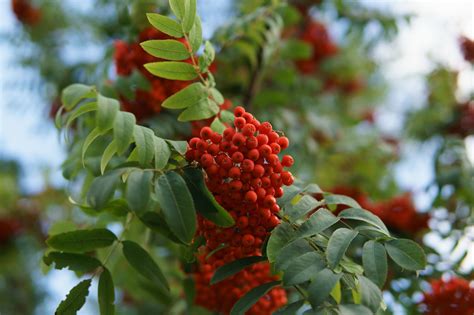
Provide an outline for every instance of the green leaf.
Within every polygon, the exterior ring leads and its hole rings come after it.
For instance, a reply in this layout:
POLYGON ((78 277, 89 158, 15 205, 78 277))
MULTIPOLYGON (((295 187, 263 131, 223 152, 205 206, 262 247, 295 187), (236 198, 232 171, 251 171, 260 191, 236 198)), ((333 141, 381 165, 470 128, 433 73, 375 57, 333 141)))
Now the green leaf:
POLYGON ((385 225, 380 218, 369 211, 363 209, 355 208, 351 208, 343 210, 338 216, 341 218, 352 220, 362 221, 367 223, 375 227, 379 230, 385 235, 390 236, 389 232, 385 225))
POLYGON ((120 106, 118 101, 114 99, 105 97, 98 93, 98 99, 97 103, 98 107, 97 112, 97 127, 102 134, 107 131, 113 128, 115 118, 119 110, 120 106))
POLYGON ((91 112, 97 110, 97 102, 90 102, 86 104, 84 104, 79 107, 73 112, 71 114, 68 118, 64 129, 68 129, 74 120, 83 115, 89 112, 91 112))
POLYGON ((319 254, 315 252, 309 252, 293 259, 289 262, 289 266, 284 272, 283 278, 283 282, 285 286, 290 286, 303 283, 312 279, 317 273, 325 268, 326 264, 324 258, 319 254))
POLYGON ((130 113, 122 111, 118 112, 115 120, 113 129, 114 135, 114 139, 116 143, 117 147, 117 154, 123 154, 127 150, 133 138, 134 127, 136 123, 136 120, 134 115, 130 113))
POLYGON ((154 62, 145 64, 144 67, 151 73, 156 76, 167 79, 174 80, 181 80, 186 81, 193 80, 197 78, 198 74, 194 66, 190 64, 185 62, 169 61, 163 61, 161 62, 154 62))
POLYGON ((184 0, 185 10, 182 22, 183 31, 187 33, 191 30, 194 24, 196 16, 196 0, 184 0))
POLYGON ((311 45, 310 45, 304 41, 297 39, 288 39, 282 48, 282 56, 286 59, 300 60, 303 59, 310 59, 312 55, 312 49, 311 45))
POLYGON ((300 188, 295 185, 290 185, 292 186, 284 186, 284 189, 283 187, 284 192, 283 196, 278 199, 278 204, 283 208, 286 204, 290 202, 301 192, 301 188, 300 188))
POLYGON ((87 279, 89 280, 84 280, 80 282, 80 283, 70 290, 66 297, 59 305, 55 312, 55 315, 72 315, 77 314, 77 311, 79 311, 85 303, 86 299, 89 293, 89 289, 92 279, 87 279))
POLYGON ((220 134, 222 134, 226 127, 221 121, 218 117, 216 117, 211 124, 210 127, 212 130, 220 134))
POLYGON ((78 230, 54 235, 49 237, 46 241, 47 245, 57 250, 69 252, 84 252, 91 251, 96 249, 111 246, 117 239, 116 235, 107 229, 99 228, 95 229, 78 230))
POLYGON ((304 305, 305 301, 306 300, 300 300, 286 305, 275 312, 271 315, 290 315, 297 314, 298 310, 304 305))
POLYGON ((197 82, 189 85, 183 89, 167 98, 162 104, 161 106, 167 108, 175 109, 179 109, 186 108, 197 103, 202 99, 207 98, 207 93, 205 88, 203 84, 199 82, 197 82))
POLYGON ((214 102, 208 98, 204 98, 206 99, 201 99, 198 103, 188 107, 178 116, 178 121, 192 121, 206 119, 214 116, 218 113, 219 109, 218 105, 214 102))
POLYGON ((101 159, 100 166, 101 174, 104 174, 106 168, 112 157, 116 154, 117 150, 117 145, 114 139, 105 149, 101 159))
POLYGON ((339 218, 335 216, 329 211, 327 209, 321 208, 311 215, 311 217, 300 226, 297 236, 301 238, 306 237, 312 236, 320 233, 333 225, 339 221, 339 218))
POLYGON ((292 260, 297 258, 307 253, 315 251, 309 244, 307 240, 303 239, 296 239, 280 249, 280 251, 277 256, 275 262, 275 268, 279 270, 285 270, 290 264, 292 260))
POLYGON ((169 292, 169 285, 160 268, 159 267, 147 251, 143 249, 140 245, 134 242, 130 241, 122 241, 123 249, 123 253, 125 257, 131 266, 139 273, 144 277, 150 281, 159 284, 164 288, 166 288, 169 292))
POLYGON ((345 205, 349 206, 353 208, 361 208, 361 206, 353 199, 349 197, 344 195, 332 194, 326 194, 324 198, 325 203, 328 205, 336 206, 337 205, 345 205))
POLYGON ((116 189, 120 181, 120 173, 114 171, 110 171, 101 176, 94 178, 89 189, 87 193, 87 202, 93 209, 100 210, 105 207, 108 202, 113 196, 116 189))
POLYGON ((91 98, 95 97, 96 92, 95 91, 95 87, 81 84, 72 84, 67 87, 62 91, 61 100, 62 105, 68 110, 71 110, 75 106, 82 100, 87 98, 91 98))
POLYGON ((358 232, 345 228, 339 228, 332 234, 329 240, 326 255, 328 263, 330 268, 336 268, 346 251, 353 239, 357 236, 358 232))
POLYGON ((386 280, 387 274, 387 257, 385 249, 383 245, 375 241, 371 240, 366 242, 363 247, 362 258, 364 270, 364 274, 381 288, 384 284, 386 280))
POLYGON ((146 52, 155 57, 162 58, 168 60, 172 60, 176 61, 185 60, 190 58, 190 54, 187 49, 185 45, 181 42, 176 40, 150 40, 140 43, 141 46, 146 52))
POLYGON ((178 19, 182 20, 185 14, 185 7, 184 0, 169 0, 169 3, 172 11, 178 19))
POLYGON ((210 93, 213 99, 218 105, 222 105, 223 104, 225 100, 223 96, 220 92, 220 91, 215 88, 211 88, 210 91, 210 93))
POLYGON ((285 214, 289 216, 291 220, 296 220, 304 216, 312 210, 314 210, 317 206, 321 204, 320 202, 313 197, 309 195, 304 195, 295 205, 286 209, 285 214))
POLYGON ((138 158, 140 165, 145 166, 150 163, 153 158, 154 154, 154 134, 152 130, 143 126, 135 125, 134 130, 134 137, 136 145, 138 158))
POLYGON ((362 296, 362 301, 361 299, 362 304, 366 306, 371 309, 373 313, 377 313, 378 309, 381 307, 382 297, 382 293, 380 289, 371 281, 367 278, 363 276, 359 275, 358 278, 360 287, 360 291, 362 296))
POLYGON ((166 34, 176 38, 180 38, 184 35, 181 28, 180 24, 174 20, 166 16, 154 13, 147 13, 147 18, 151 25, 160 31, 166 34))
POLYGON ((149 228, 154 231, 159 233, 172 241, 179 244, 183 244, 183 242, 178 239, 171 231, 169 227, 165 221, 164 217, 157 212, 147 211, 139 217, 142 222, 149 228))
POLYGON ((82 152, 81 157, 83 165, 86 152, 89 147, 101 134, 100 130, 96 127, 90 132, 84 141, 84 143, 82 147, 82 152))
POLYGON ((43 262, 49 266, 53 263, 55 264, 55 269, 62 269, 67 267, 69 270, 81 273, 89 272, 101 266, 101 262, 95 258, 87 255, 71 253, 55 252, 51 252, 43 257, 43 262))
POLYGON ((295 236, 295 232, 291 226, 291 225, 285 222, 283 222, 276 227, 276 228, 272 230, 270 237, 268 241, 266 251, 267 249, 267 256, 270 262, 275 262, 277 256, 282 248, 290 242, 295 236))
POLYGON ((178 153, 181 155, 183 155, 186 153, 188 144, 187 143, 186 141, 177 141, 166 139, 165 141, 178 153))
POLYGON ((161 169, 165 168, 168 163, 171 153, 170 149, 167 143, 164 139, 154 136, 154 150, 155 168, 157 169, 161 169))
POLYGON ((260 256, 251 256, 249 257, 245 257, 231 262, 218 268, 213 275, 210 281, 211 285, 215 284, 229 277, 234 275, 249 266, 259 262, 266 261, 266 257, 260 256))
POLYGON ((261 285, 252 289, 236 302, 231 311, 229 315, 244 315, 246 311, 252 307, 255 303, 269 291, 274 287, 279 285, 282 281, 273 281, 261 285))
POLYGON ((180 175, 175 172, 168 172, 158 178, 155 187, 155 193, 166 220, 173 233, 184 243, 189 244, 193 239, 196 229, 196 215, 193 200, 184 180, 180 175))
POLYGON ((114 285, 112 277, 108 269, 105 267, 100 276, 98 286, 98 299, 100 311, 100 315, 111 315, 115 314, 115 308, 114 304, 115 298, 114 285))
POLYGON ((336 274, 329 269, 325 268, 319 272, 314 276, 314 279, 308 288, 309 295, 308 298, 313 307, 316 307, 323 303, 330 294, 336 284, 341 278, 342 274, 336 274))
POLYGON ((230 125, 233 124, 234 118, 235 118, 234 114, 230 111, 226 110, 222 110, 221 112, 220 110, 220 118, 224 124, 225 123, 230 124, 230 125))
POLYGON ((196 210, 205 218, 213 222, 218 226, 225 227, 229 227, 235 224, 234 220, 230 214, 216 201, 214 197, 209 191, 205 183, 202 170, 195 168, 189 168, 184 168, 184 173, 183 177, 192 196, 196 210))
POLYGON ((385 243, 385 247, 389 255, 393 261, 403 268, 409 270, 421 270, 425 268, 426 264, 426 257, 422 248, 418 244, 411 240, 407 239, 399 239, 395 240, 392 240, 385 243))
POLYGON ((154 172, 150 171, 137 170, 130 173, 127 180, 127 184, 125 194, 128 206, 133 211, 139 214, 145 212, 150 199, 151 191, 151 184, 154 172))
POLYGON ((194 24, 191 30, 190 31, 188 38, 189 38, 189 43, 192 49, 193 53, 196 53, 199 49, 202 43, 203 38, 202 37, 202 30, 201 21, 199 16, 196 16, 194 24))
POLYGON ((352 304, 343 304, 338 306, 340 314, 343 315, 373 315, 373 314, 370 309, 362 305, 352 304))
POLYGON ((212 63, 215 57, 215 51, 213 45, 209 42, 211 41, 206 41, 203 53, 199 58, 199 65, 202 72, 205 72, 212 63))

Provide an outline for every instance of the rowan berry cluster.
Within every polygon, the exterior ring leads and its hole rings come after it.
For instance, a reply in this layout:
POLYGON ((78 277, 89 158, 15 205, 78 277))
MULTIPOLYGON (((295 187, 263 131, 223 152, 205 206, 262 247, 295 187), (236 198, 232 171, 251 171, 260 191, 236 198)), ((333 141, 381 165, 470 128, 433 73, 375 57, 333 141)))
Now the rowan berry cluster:
POLYGON ((474 314, 474 286, 468 281, 461 278, 454 277, 446 281, 442 279, 435 279, 431 281, 431 292, 424 292, 422 302, 423 314, 430 315, 436 315, 455 314, 462 315, 474 314))
POLYGON ((41 13, 40 9, 35 7, 31 4, 29 0, 11 0, 11 4, 13 12, 18 20, 23 23, 31 26, 36 24, 40 21, 41 17, 41 13))
POLYGON ((147 28, 139 34, 138 42, 128 43, 118 39, 115 43, 115 52, 114 57, 117 74, 121 76, 130 76, 134 70, 138 70, 150 83, 150 90, 145 90, 139 88, 135 90, 135 94, 133 99, 129 99, 124 96, 120 97, 124 110, 130 112, 134 113, 138 120, 147 118, 161 111, 161 104, 165 99, 179 91, 190 83, 186 81, 170 80, 157 77, 148 72, 144 67, 144 64, 152 62, 160 61, 161 59, 152 56, 143 50, 139 43, 148 40, 171 39, 171 37, 153 28, 147 28))
POLYGON ((460 43, 461 50, 463 54, 464 59, 469 62, 474 63, 474 40, 472 40, 464 36, 461 36, 459 41, 460 43))
POLYGON ((19 233, 21 229, 21 225, 20 221, 14 218, 11 218, 8 217, 4 218, 0 218, 0 246, 1 246, 7 243, 12 239, 19 233))
MULTIPOLYGON (((281 210, 275 200, 283 195, 282 185, 291 185, 294 180, 292 174, 283 168, 292 166, 294 162, 292 156, 284 155, 280 161, 279 154, 290 145, 288 139, 274 131, 270 123, 266 122, 261 123, 241 107, 237 107, 234 112, 235 116, 234 127, 229 127, 220 135, 207 127, 201 128, 200 137, 192 138, 189 142, 189 148, 186 154, 187 160, 197 162, 207 172, 206 184, 216 199, 230 214, 235 220, 235 226, 228 228, 217 227, 214 223, 201 217, 199 219, 198 235, 202 235, 206 240, 206 244, 199 258, 200 266, 195 275, 197 286, 197 303, 212 310, 228 313, 238 299, 254 287, 276 279, 270 272, 269 263, 262 263, 252 266, 232 277, 212 286, 209 285, 209 280, 216 269, 234 260, 249 256, 258 256, 262 254, 261 246, 272 229, 280 223, 277 213, 281 210), (217 251, 208 258, 207 257, 212 251, 217 251)), ((286 303, 285 290, 276 287, 254 305, 248 314, 269 314, 286 303)))

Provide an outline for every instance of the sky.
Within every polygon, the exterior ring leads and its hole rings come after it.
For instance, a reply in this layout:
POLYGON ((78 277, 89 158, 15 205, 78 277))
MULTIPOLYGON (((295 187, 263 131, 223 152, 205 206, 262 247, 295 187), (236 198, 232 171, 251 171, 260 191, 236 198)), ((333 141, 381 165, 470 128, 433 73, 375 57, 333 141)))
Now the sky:
MULTIPOLYGON (((384 112, 378 115, 379 125, 388 132, 398 132, 401 127, 400 115, 404 111, 419 103, 424 94, 424 86, 421 77, 432 69, 434 62, 440 62, 454 68, 461 70, 459 79, 460 89, 459 97, 464 98, 467 90, 474 87, 474 73, 463 60, 458 48, 457 37, 462 34, 474 39, 474 1, 407 0, 399 1, 372 0, 363 2, 369 5, 402 13, 411 13, 416 14, 411 24, 402 27, 399 35, 392 45, 379 47, 376 58, 385 61, 384 74, 391 85, 384 112)), ((12 78, 21 80, 28 72, 15 70, 12 64, 16 51, 8 42, 0 39, 0 158, 14 158, 21 162, 24 173, 22 184, 27 192, 39 192, 44 186, 44 179, 47 170, 49 180, 56 186, 64 183, 59 169, 65 154, 57 132, 51 123, 45 124, 47 113, 41 99, 35 93, 27 92, 19 93, 12 89, 12 78)), ((427 157, 431 156, 435 147, 434 143, 422 146, 408 145, 403 148, 403 161, 397 165, 396 172, 398 182, 403 187, 418 193, 416 203, 422 208, 428 204, 431 195, 423 193, 423 189, 433 178, 433 173, 427 157)), ((52 298, 55 302, 64 295, 64 286, 71 287, 75 278, 67 276, 65 272, 52 272, 45 283, 54 293, 52 298)), ((214 28, 226 22, 225 15, 211 16, 206 9, 211 0, 200 0, 200 12, 205 15, 203 19, 205 32, 208 36, 214 28)), ((11 31, 16 22, 10 12, 10 0, 0 0, 0 34, 11 31)), ((470 159, 474 164, 474 136, 466 140, 470 151, 470 159)), ((212 1, 213 5, 226 9, 228 1, 212 1)), ((435 243, 441 240, 431 237, 426 241, 435 243)), ((467 242, 465 246, 473 246, 471 242, 467 242)), ((83 0, 69 0, 79 3, 83 0)), ((82 314, 88 314, 87 309, 82 314)), ((449 249, 449 244, 444 245, 449 249)))

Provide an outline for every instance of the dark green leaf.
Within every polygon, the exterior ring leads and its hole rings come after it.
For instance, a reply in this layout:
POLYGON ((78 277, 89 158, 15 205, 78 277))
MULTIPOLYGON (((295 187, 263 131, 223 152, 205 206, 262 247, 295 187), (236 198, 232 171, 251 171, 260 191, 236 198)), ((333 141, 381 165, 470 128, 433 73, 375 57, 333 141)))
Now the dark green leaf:
POLYGON ((139 273, 143 276, 150 281, 160 285, 165 288, 169 291, 169 285, 160 268, 159 267, 147 251, 143 249, 140 245, 134 242, 130 241, 123 241, 123 253, 125 257, 132 267, 139 273))
POLYGON ((90 145, 101 135, 101 133, 97 127, 90 132, 84 141, 84 143, 82 147, 82 153, 81 155, 82 159, 83 164, 84 162, 85 154, 90 145))
POLYGON ((371 240, 364 244, 362 256, 363 265, 364 269, 364 274, 381 288, 384 284, 387 276, 387 257, 385 249, 383 245, 375 241, 371 240))
POLYGON ((381 307, 382 297, 382 293, 378 287, 371 281, 367 278, 363 276, 359 275, 358 278, 360 287, 360 291, 362 296, 362 301, 361 299, 362 304, 366 306, 373 311, 374 314, 381 307))
POLYGON ((87 279, 89 280, 84 280, 80 282, 80 283, 70 290, 66 297, 59 305, 55 312, 55 315, 72 315, 77 314, 77 311, 79 311, 85 303, 86 299, 89 293, 89 289, 92 279, 87 279))
POLYGON ((407 239, 397 239, 385 243, 385 247, 389 255, 393 260, 396 263, 403 268, 409 270, 421 270, 425 268, 426 264, 426 257, 422 248, 418 244, 411 240, 407 239))
POLYGON ((147 13, 147 18, 151 25, 160 31, 166 34, 176 38, 180 38, 183 37, 183 33, 180 24, 174 20, 166 16, 154 13, 147 13))
POLYGON ((115 120, 113 129, 114 135, 114 139, 116 143, 117 147, 117 154, 123 154, 127 150, 133 138, 133 133, 136 120, 134 115, 130 113, 121 111, 117 113, 115 120))
POLYGON ((115 155, 117 151, 117 145, 114 139, 113 141, 109 143, 109 144, 104 151, 102 156, 100 164, 100 168, 101 174, 104 174, 106 168, 111 159, 112 159, 113 155, 115 155))
POLYGON ((276 269, 281 270, 285 270, 290 264, 292 260, 297 258, 307 253, 315 251, 312 247, 311 247, 306 239, 301 239, 301 238, 293 241, 288 244, 280 249, 280 251, 277 256, 275 261, 275 265, 276 269))
POLYGON ((274 282, 269 282, 261 285, 252 289, 236 302, 231 311, 229 315, 244 315, 246 311, 252 307, 258 300, 274 287, 279 285, 282 282, 278 281, 272 281, 274 282))
POLYGON ((336 274, 329 269, 325 268, 319 272, 314 276, 314 279, 308 288, 309 294, 308 299, 313 307, 317 307, 328 298, 331 292, 336 284, 341 278, 342 274, 336 274))
POLYGON ((384 223, 383 223, 381 219, 372 213, 366 210, 357 208, 350 208, 344 210, 338 215, 340 218, 352 220, 362 221, 367 223, 375 227, 379 230, 385 235, 390 236, 390 234, 384 223))
POLYGON ((283 222, 276 227, 276 228, 272 230, 267 246, 267 256, 270 262, 275 262, 277 256, 282 248, 290 242, 295 236, 295 232, 291 226, 291 225, 285 222, 283 222))
POLYGON ((231 262, 217 269, 211 279, 210 284, 212 285, 217 283, 229 277, 234 275, 245 268, 249 266, 259 262, 266 261, 266 257, 260 256, 252 256, 248 257, 245 257, 231 262))
POLYGON ((294 197, 295 197, 301 192, 301 188, 297 187, 296 185, 291 185, 293 186, 284 186, 283 191, 284 189, 284 195, 278 199, 278 204, 281 206, 279 207, 283 207, 288 203, 292 201, 294 197))
POLYGON ((213 222, 218 226, 227 227, 233 226, 235 222, 230 214, 216 201, 214 197, 209 191, 205 183, 202 171, 196 168, 185 168, 183 177, 185 180, 193 199, 196 210, 207 219, 213 222))
POLYGON ((306 300, 300 300, 295 302, 294 302, 284 306, 285 307, 281 308, 272 314, 273 315, 292 315, 297 314, 297 311, 304 305, 305 301, 306 300))
POLYGON ((334 208, 338 205, 345 205, 349 206, 353 208, 361 208, 361 206, 353 199, 349 197, 344 195, 332 194, 326 194, 324 198, 324 200, 327 205, 334 206, 334 208))
POLYGON ((327 209, 321 208, 311 215, 311 217, 300 226, 297 236, 301 238, 306 237, 312 236, 322 232, 333 225, 339 221, 339 218, 335 216, 329 211, 327 209))
POLYGON ((94 179, 87 193, 87 202, 93 209, 100 210, 105 207, 108 202, 113 196, 116 188, 119 183, 120 179, 120 173, 114 171, 110 171, 101 176, 94 179))
POLYGON ((100 311, 100 315, 111 315, 115 314, 115 308, 114 304, 115 298, 114 285, 113 280, 110 273, 108 269, 104 268, 100 276, 98 286, 98 299, 100 311))
POLYGON ((288 215, 292 220, 296 220, 300 218, 316 208, 316 207, 322 203, 318 201, 313 197, 309 195, 304 195, 296 204, 291 207, 288 207, 287 211, 285 211, 285 215, 288 215))
POLYGON ((197 82, 189 85, 183 89, 167 98, 162 104, 162 107, 175 109, 179 109, 186 108, 197 103, 202 99, 204 99, 208 96, 205 88, 203 84, 199 82, 197 82))
POLYGON ((193 80, 197 78, 198 74, 194 66, 190 64, 185 62, 169 61, 158 62, 148 63, 144 65, 147 70, 154 75, 163 78, 173 80, 181 80, 186 81, 193 80))
POLYGON ((303 59, 310 59, 312 54, 312 46, 307 43, 304 41, 296 39, 288 39, 282 49, 282 56, 286 59, 300 60, 303 59))
POLYGON ((101 133, 103 133, 113 128, 115 118, 119 110, 120 106, 118 101, 114 99, 105 97, 98 93, 98 99, 97 103, 98 107, 97 112, 97 127, 101 133))
POLYGON ((91 251, 96 249, 110 246, 117 240, 116 235, 107 229, 99 228, 97 229, 78 230, 54 235, 49 237, 46 241, 47 245, 57 250, 69 252, 84 252, 91 251))
POLYGON ((87 98, 91 98, 95 97, 96 92, 94 87, 81 84, 72 84, 67 87, 62 91, 61 100, 62 105, 68 110, 71 110, 75 106, 82 100, 87 98))
POLYGON ((290 260, 288 267, 284 272, 283 278, 283 282, 285 286, 290 286, 298 284, 303 283, 312 279, 317 273, 325 268, 326 264, 323 256, 315 252, 309 252, 300 256, 290 260))
POLYGON ((171 145, 172 148, 177 152, 182 155, 183 155, 186 153, 188 144, 187 143, 186 141, 176 141, 167 139, 166 142, 171 145))
POLYGON ((326 255, 328 263, 331 268, 336 268, 346 251, 353 239, 357 236, 358 232, 345 228, 339 228, 332 234, 329 240, 326 255))
POLYGON ((165 168, 168 163, 171 153, 170 149, 166 141, 163 139, 155 136, 154 139, 154 150, 155 168, 157 169, 161 169, 165 168))
POLYGON ((183 244, 183 242, 181 241, 172 233, 163 216, 156 212, 147 211, 139 217, 142 222, 149 228, 154 231, 159 233, 172 241, 179 244, 183 244))
POLYGON ((190 243, 194 236, 196 229, 196 215, 193 200, 184 180, 180 175, 175 172, 168 172, 158 178, 155 187, 155 192, 157 199, 161 206, 165 219, 172 231, 179 239, 185 243, 190 243))
POLYGON ((187 49, 185 45, 181 42, 176 40, 148 40, 140 44, 143 49, 152 56, 168 60, 179 61, 184 60, 190 58, 190 54, 187 49))
POLYGON ((219 108, 217 104, 208 98, 204 98, 197 103, 193 105, 186 108, 178 117, 178 121, 192 121, 206 119, 215 116, 219 112, 219 108))
POLYGON ((154 154, 154 134, 152 130, 143 126, 135 125, 134 130, 134 137, 136 145, 138 158, 140 165, 145 166, 150 163, 153 158, 154 154))
POLYGON ((370 309, 362 305, 354 304, 342 304, 344 305, 339 305, 339 310, 341 315, 373 315, 373 314, 370 309))
POLYGON ((71 253, 55 252, 51 252, 46 255, 43 258, 44 263, 49 266, 53 263, 55 264, 55 269, 62 269, 67 267, 70 270, 75 271, 81 273, 89 272, 101 266, 101 262, 95 258, 87 255, 71 253))
POLYGON ((145 212, 150 199, 151 191, 151 182, 153 177, 153 173, 154 172, 150 171, 137 170, 130 173, 127 179, 127 185, 125 193, 127 203, 130 209, 137 213, 141 213, 145 212))
POLYGON ((89 103, 81 105, 73 112, 71 114, 68 118, 66 123, 65 128, 68 129, 74 120, 83 115, 89 112, 96 111, 98 107, 97 106, 97 102, 89 102, 89 103))

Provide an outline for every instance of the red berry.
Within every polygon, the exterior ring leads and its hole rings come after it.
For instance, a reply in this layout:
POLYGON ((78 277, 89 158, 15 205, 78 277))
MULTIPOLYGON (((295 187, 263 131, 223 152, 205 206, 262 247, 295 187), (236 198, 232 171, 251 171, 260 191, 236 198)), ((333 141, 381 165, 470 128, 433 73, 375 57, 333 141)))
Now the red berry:
POLYGON ((246 147, 249 149, 253 149, 258 147, 258 141, 256 137, 252 135, 248 137, 246 141, 246 147))
POLYGON ((192 149, 196 149, 196 147, 197 143, 201 140, 199 138, 195 137, 193 138, 189 141, 189 145, 192 149))
POLYGON ((249 123, 254 119, 253 115, 247 112, 242 115, 242 117, 247 121, 245 122, 249 123))
POLYGON ((247 191, 244 198, 245 200, 246 201, 251 203, 255 203, 257 200, 257 194, 253 191, 247 191))
POLYGON ((246 122, 245 118, 241 117, 237 117, 236 119, 235 117, 234 123, 235 127, 240 128, 238 129, 242 129, 246 124, 246 122))
MULTIPOLYGON (((273 143, 278 141, 279 137, 279 136, 275 131, 274 133, 273 131, 268 134, 269 142, 269 143, 273 143)), ((284 148, 281 145, 282 149, 284 148)))
POLYGON ((261 146, 260 145, 259 151, 262 156, 266 158, 272 153, 272 150, 270 146, 266 144, 261 146))
POLYGON ((260 156, 260 154, 258 150, 257 149, 253 149, 249 151, 247 155, 248 158, 254 161, 258 160, 258 159, 260 156))
POLYGON ((236 223, 237 226, 241 229, 243 229, 247 227, 249 222, 248 223, 248 218, 244 216, 240 216, 242 217, 239 217, 236 223))
POLYGON ((276 143, 271 143, 270 146, 272 148, 272 152, 275 154, 277 154, 281 152, 281 148, 280 145, 279 145, 276 143))
POLYGON ((232 138, 232 143, 237 146, 240 146, 244 144, 246 140, 243 134, 239 133, 235 133, 233 137, 232 138))
POLYGON ((232 159, 234 163, 239 163, 243 161, 244 157, 244 156, 241 152, 237 151, 232 154, 232 159))
POLYGON ((214 132, 213 132, 211 128, 206 126, 201 129, 200 133, 201 139, 202 137, 205 141, 206 140, 210 139, 214 132))
POLYGON ((267 144, 268 142, 268 136, 264 134, 259 134, 257 137, 258 145, 260 145, 260 146, 264 144, 267 144))
POLYGON ((253 171, 254 167, 254 162, 252 160, 248 159, 244 159, 242 163, 241 162, 242 168, 242 170, 246 172, 250 172, 253 171))
POLYGON ((210 167, 213 163, 214 165, 214 157, 213 159, 212 155, 206 153, 201 156, 201 163, 204 168, 210 167))
POLYGON ((283 166, 287 167, 291 167, 293 165, 294 161, 293 157, 289 155, 285 155, 284 157, 283 155, 282 161, 283 162, 281 162, 283 166))
POLYGON ((223 133, 223 136, 227 141, 231 141, 233 136, 234 136, 235 132, 235 130, 233 128, 229 127, 230 128, 226 128, 223 133))
POLYGON ((293 184, 294 180, 294 179, 291 173, 289 172, 283 172, 281 176, 282 177, 282 181, 284 185, 289 186, 293 184))
POLYGON ((242 188, 242 182, 238 180, 234 180, 230 182, 229 185, 230 190, 235 191, 240 191, 242 188))
POLYGON ((237 106, 234 110, 234 114, 236 117, 240 117, 241 116, 246 112, 244 108, 240 106, 237 106))
POLYGON ((249 247, 253 245, 255 241, 255 239, 252 235, 248 234, 247 234, 242 237, 242 243, 245 247, 249 247))
POLYGON ((275 203, 276 205, 276 200, 274 196, 268 195, 264 198, 263 205, 267 208, 271 208, 275 203))
POLYGON ((216 144, 219 144, 222 140, 223 136, 218 133, 213 133, 213 135, 211 137, 211 141, 216 144))
POLYGON ((269 164, 273 166, 277 165, 279 163, 279 159, 277 155, 275 154, 270 154, 267 158, 269 164))
POLYGON ((278 143, 283 151, 285 149, 289 146, 289 142, 288 138, 283 136, 283 137, 278 138, 278 143))
POLYGON ((250 124, 246 124, 242 129, 243 136, 244 135, 248 137, 253 136, 256 131, 256 127, 252 124, 248 123, 250 124))
POLYGON ((255 165, 252 173, 254 177, 262 177, 264 174, 265 170, 263 166, 259 164, 258 164, 256 165, 255 165))
POLYGON ((264 122, 260 124, 259 128, 259 132, 262 134, 267 134, 271 132, 272 130, 272 125, 268 122, 264 122))
POLYGON ((234 166, 234 167, 231 168, 228 173, 229 177, 234 178, 239 178, 241 174, 241 172, 240 168, 234 166))

